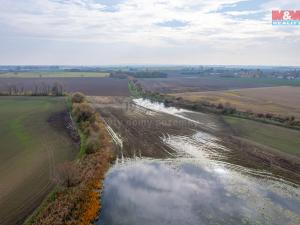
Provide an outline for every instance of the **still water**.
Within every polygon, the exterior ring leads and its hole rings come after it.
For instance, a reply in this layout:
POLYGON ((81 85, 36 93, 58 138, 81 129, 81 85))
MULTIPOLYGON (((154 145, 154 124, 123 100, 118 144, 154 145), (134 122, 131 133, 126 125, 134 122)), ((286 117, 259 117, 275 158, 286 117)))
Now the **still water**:
POLYGON ((113 225, 160 225, 173 224, 171 225, 236 224, 300 224, 300 208, 299 191, 285 184, 281 184, 276 181, 268 182, 264 180, 252 179, 246 175, 242 175, 237 172, 231 173, 222 168, 203 168, 191 160, 186 160, 169 162, 145 160, 139 161, 128 161, 111 169, 105 181, 105 188, 102 199, 103 209, 98 224, 113 225))
MULTIPOLYGON (((253 224, 300 225, 300 190, 298 186, 275 176, 267 171, 255 170, 227 163, 222 161, 222 153, 230 150, 223 146, 221 140, 210 134, 200 131, 196 131, 192 136, 174 136, 167 134, 162 135, 161 142, 174 150, 176 157, 167 160, 149 159, 128 159, 113 166, 108 173, 104 183, 104 191, 102 195, 102 209, 99 220, 95 225, 228 225, 253 224)), ((169 113, 185 113, 173 110, 169 113)), ((155 105, 157 112, 159 107, 163 107, 155 105)), ((148 101, 148 108, 152 107, 148 101)))

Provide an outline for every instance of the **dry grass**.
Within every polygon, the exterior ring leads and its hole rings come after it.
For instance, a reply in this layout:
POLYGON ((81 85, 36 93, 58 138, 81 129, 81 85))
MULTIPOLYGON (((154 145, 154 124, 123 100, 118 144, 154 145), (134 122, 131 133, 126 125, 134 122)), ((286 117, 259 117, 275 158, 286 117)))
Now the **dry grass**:
POLYGON ((300 87, 281 86, 279 87, 249 88, 245 89, 240 89, 225 91, 194 92, 190 92, 175 94, 171 94, 177 97, 181 97, 186 100, 194 102, 201 101, 206 101, 217 104, 220 103, 224 104, 229 103, 234 106, 241 111, 250 111, 257 113, 271 113, 277 115, 291 116, 293 115, 299 119, 300 117, 300 106, 299 102, 300 96, 300 87))

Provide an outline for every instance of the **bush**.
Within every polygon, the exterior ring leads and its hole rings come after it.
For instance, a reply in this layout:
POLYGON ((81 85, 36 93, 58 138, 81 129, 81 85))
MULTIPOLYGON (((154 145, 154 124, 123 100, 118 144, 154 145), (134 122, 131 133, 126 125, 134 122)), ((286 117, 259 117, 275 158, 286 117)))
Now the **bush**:
POLYGON ((80 181, 79 172, 75 164, 71 162, 65 162, 57 167, 57 168, 54 179, 60 185, 65 187, 69 187, 76 186, 80 181))
POLYGON ((273 116, 274 115, 270 113, 266 113, 265 116, 267 119, 271 119, 273 116))
POLYGON ((233 107, 224 107, 224 109, 222 111, 223 114, 228 115, 234 114, 238 111, 233 107))
POLYGON ((82 103, 86 100, 84 94, 80 93, 81 92, 77 92, 73 94, 71 99, 72 103, 82 103))
POLYGON ((100 148, 101 147, 99 138, 93 137, 89 137, 91 138, 88 138, 86 145, 86 152, 87 154, 91 154, 97 152, 100 148))
POLYGON ((217 109, 222 109, 220 110, 224 109, 224 107, 222 103, 219 103, 217 107, 217 109))
POLYGON ((82 104, 75 103, 73 106, 73 113, 76 118, 77 122, 89 121, 91 123, 95 121, 95 112, 91 105, 87 103, 80 103, 82 104))

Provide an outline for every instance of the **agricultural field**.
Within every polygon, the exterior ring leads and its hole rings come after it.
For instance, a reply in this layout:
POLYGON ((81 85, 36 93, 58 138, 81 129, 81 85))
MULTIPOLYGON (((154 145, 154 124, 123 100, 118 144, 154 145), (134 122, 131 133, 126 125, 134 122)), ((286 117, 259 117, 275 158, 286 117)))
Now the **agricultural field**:
POLYGON ((39 71, 40 72, 0 72, 0 78, 59 78, 78 77, 86 77, 84 78, 91 77, 96 77, 100 78, 107 77, 111 74, 107 73, 101 72, 43 72, 39 71))
MULTIPOLYGON (((242 138, 226 123, 219 115, 201 113, 172 107, 166 107, 162 104, 143 99, 135 99, 115 97, 104 97, 99 96, 88 98, 108 125, 109 131, 117 147, 117 159, 115 164, 108 172, 104 181, 104 190, 101 197, 102 207, 99 219, 95 224, 117 225, 122 224, 160 224, 184 224, 188 221, 192 224, 198 224, 200 220, 205 224, 275 224, 279 225, 288 223, 295 225, 299 223, 299 197, 297 188, 299 183, 299 158, 294 156, 299 154, 299 136, 300 132, 282 128, 274 129, 274 137, 279 138, 281 134, 283 139, 278 139, 278 149, 293 154, 294 164, 288 157, 282 156, 275 151, 265 151, 265 145, 272 146, 272 133, 262 139, 242 138), (291 184, 295 184, 294 190, 291 184)), ((264 135, 273 130, 273 126, 264 128, 264 124, 258 123, 257 127, 263 129, 259 134, 264 135)))
POLYGON ((257 143, 261 145, 264 145, 284 153, 288 153, 288 154, 300 157, 300 131, 263 123, 258 122, 250 120, 233 117, 224 117, 224 120, 229 126, 232 130, 234 134, 238 136, 249 140, 257 143))
POLYGON ((76 156, 78 147, 77 141, 71 138, 70 133, 66 127, 70 124, 69 116, 66 107, 65 98, 51 97, 0 97, 0 202, 0 225, 20 224, 41 202, 54 186, 53 178, 56 166, 66 160, 72 160, 76 156))
POLYGON ((227 78, 215 76, 204 76, 198 77, 194 76, 186 77, 175 77, 169 76, 168 78, 146 79, 140 79, 140 81, 147 90, 160 92, 165 93, 172 93, 195 92, 219 91, 248 88, 266 87, 281 86, 293 86, 300 87, 300 81, 292 80, 294 81, 275 79, 265 79, 243 78, 227 78))
POLYGON ((248 120, 240 120, 238 117, 236 121, 240 122, 240 126, 236 126, 234 118, 173 108, 164 108, 163 104, 155 103, 151 105, 150 101, 135 100, 133 104, 129 98, 93 96, 89 98, 102 117, 116 134, 113 135, 115 139, 122 147, 119 157, 133 157, 137 156, 158 158, 173 157, 173 149, 169 149, 161 144, 161 139, 170 135, 178 135, 183 137, 191 135, 196 130, 200 130, 215 135, 219 136, 222 143, 232 150, 226 157, 232 160, 236 163, 244 165, 244 159, 246 151, 259 157, 254 160, 247 160, 247 166, 255 167, 262 164, 265 159, 260 157, 262 156, 261 152, 267 151, 266 146, 285 153, 289 153, 294 156, 300 156, 300 131, 290 129, 248 120), (152 107, 154 112, 148 111, 146 107, 152 107), (248 134, 243 126, 250 129, 248 134), (143 101, 144 106, 136 105, 143 101), (274 136, 277 140, 272 140, 274 136), (243 146, 241 147, 240 140, 243 146))
POLYGON ((79 91, 87 95, 101 96, 130 96, 128 88, 128 84, 127 80, 123 79, 104 78, 94 77, 68 77, 60 78, 62 77, 52 78, 0 78, 0 92, 7 92, 8 88, 12 86, 15 86, 26 91, 35 89, 35 86, 41 86, 45 85, 51 86, 55 83, 60 83, 63 87, 64 91, 69 92, 75 92, 79 91))
POLYGON ((282 115, 287 116, 295 116, 296 118, 300 118, 300 107, 299 103, 300 95, 300 87, 282 86, 277 87, 271 87, 255 88, 239 89, 223 91, 194 92, 189 92, 174 94, 172 94, 173 96, 180 97, 189 101, 195 102, 198 101, 206 101, 217 104, 220 103, 224 104, 229 103, 236 108, 241 111, 251 111, 257 113, 269 113, 282 115))

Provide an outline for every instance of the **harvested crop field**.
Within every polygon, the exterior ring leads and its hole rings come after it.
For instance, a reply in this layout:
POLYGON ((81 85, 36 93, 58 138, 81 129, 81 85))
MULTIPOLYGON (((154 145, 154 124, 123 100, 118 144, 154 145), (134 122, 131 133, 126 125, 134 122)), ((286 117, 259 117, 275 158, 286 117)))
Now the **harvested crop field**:
POLYGON ((109 75, 109 73, 99 72, 3 72, 1 73, 0 71, 0 78, 60 78, 65 77, 63 78, 72 77, 108 77, 109 75))
POLYGON ((229 103, 237 108, 238 110, 243 111, 251 110, 252 112, 259 113, 267 113, 278 114, 286 116, 295 116, 296 118, 300 118, 300 106, 299 102, 300 96, 300 87, 281 86, 279 87, 271 87, 255 88, 239 89, 227 91, 220 91, 198 92, 190 92, 174 94, 174 96, 179 97, 194 102, 202 100, 217 104, 220 103, 224 104, 229 103))
POLYGON ((9 86, 15 86, 19 89, 24 88, 25 91, 34 90, 35 86, 40 86, 44 84, 51 86, 56 82, 57 82, 63 86, 65 91, 70 92, 75 92, 79 91, 87 95, 104 96, 110 95, 117 96, 130 96, 128 88, 128 83, 126 79, 100 78, 91 77, 75 78, 66 78, 64 77, 60 78, 55 78, 0 78, 0 92, 7 92, 9 86))
POLYGON ((51 97, 0 97, 0 172, 0 225, 22 224, 25 218, 30 215, 35 208, 40 204, 45 197, 53 189, 53 178, 56 165, 66 160, 73 160, 78 151, 78 145, 75 136, 71 135, 70 119, 66 109, 65 98, 51 97))
POLYGON ((278 84, 274 82, 267 80, 253 79, 233 78, 209 77, 195 77, 173 78, 169 78, 147 79, 140 79, 141 83, 147 90, 160 92, 167 93, 194 92, 213 91, 224 90, 228 90, 242 88, 249 88, 262 87, 277 86, 278 84))
POLYGON ((160 113, 146 109, 133 102, 131 98, 111 97, 102 97, 90 97, 90 100, 113 131, 117 131, 114 135, 122 148, 119 157, 146 157, 163 158, 172 156, 172 150, 162 144, 161 138, 164 135, 171 134, 184 135, 191 134, 195 128, 211 130, 215 125, 215 120, 219 120, 215 116, 198 113, 190 115, 197 119, 205 121, 211 121, 213 122, 194 123, 192 119, 181 119, 175 116, 170 115, 166 113, 160 113))

